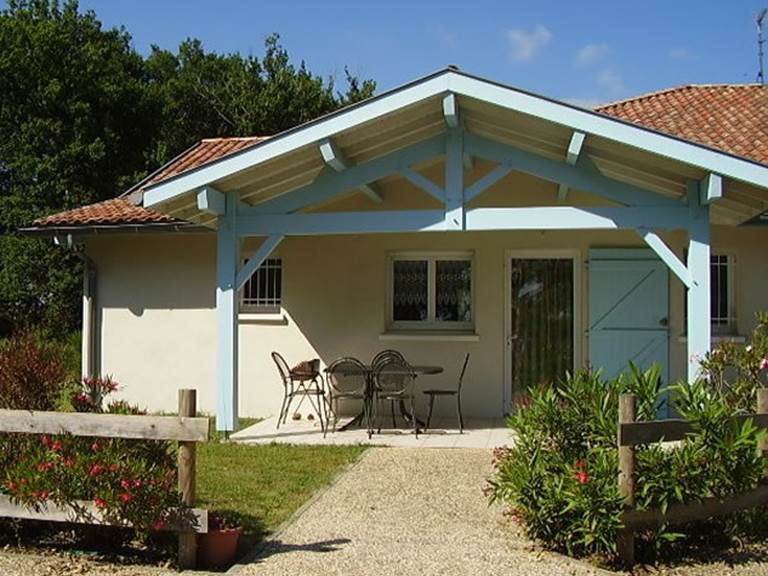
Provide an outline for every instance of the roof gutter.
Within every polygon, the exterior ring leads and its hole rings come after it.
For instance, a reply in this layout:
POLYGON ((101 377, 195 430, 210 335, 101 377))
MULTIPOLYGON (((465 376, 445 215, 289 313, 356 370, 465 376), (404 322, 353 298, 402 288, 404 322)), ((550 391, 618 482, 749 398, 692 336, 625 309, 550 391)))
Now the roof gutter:
POLYGON ((211 229, 194 223, 184 222, 175 222, 171 223, 119 224, 44 226, 31 226, 18 229, 19 233, 26 236, 53 237, 68 235, 75 236, 90 236, 114 234, 171 233, 192 233, 211 232, 211 229))

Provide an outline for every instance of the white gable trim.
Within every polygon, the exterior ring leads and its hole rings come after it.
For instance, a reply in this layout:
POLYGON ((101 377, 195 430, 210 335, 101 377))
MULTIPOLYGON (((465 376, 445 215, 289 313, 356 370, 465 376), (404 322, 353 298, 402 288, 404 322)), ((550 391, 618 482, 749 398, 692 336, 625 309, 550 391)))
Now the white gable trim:
POLYGON ((768 188, 768 167, 671 136, 596 113, 452 70, 448 70, 430 76, 291 130, 245 150, 150 187, 144 192, 144 207, 151 207, 299 148, 319 142, 336 134, 430 98, 449 92, 480 100, 569 127, 575 130, 605 138, 761 187, 768 188))

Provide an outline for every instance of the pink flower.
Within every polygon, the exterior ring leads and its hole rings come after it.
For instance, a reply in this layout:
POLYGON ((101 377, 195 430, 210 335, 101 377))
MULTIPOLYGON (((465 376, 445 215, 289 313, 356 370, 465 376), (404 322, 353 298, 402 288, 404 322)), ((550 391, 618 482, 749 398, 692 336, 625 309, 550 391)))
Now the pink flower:
POLYGON ((64 466, 68 468, 72 468, 75 464, 75 460, 72 458, 65 458, 63 464, 64 462, 64 466))
POLYGON ((48 436, 47 435, 43 435, 41 441, 44 446, 48 446, 50 444, 50 440, 48 436))
POLYGON ((126 490, 130 489, 130 488, 132 484, 130 480, 124 479, 120 482, 122 488, 123 488, 126 490))
POLYGON ((165 522, 162 520, 157 520, 154 524, 154 529, 157 530, 162 530, 165 526, 165 522))
POLYGON ((143 483, 142 480, 138 479, 134 479, 136 480, 133 480, 133 487, 137 487, 135 488, 141 487, 143 483))
POLYGON ((126 492, 120 494, 120 498, 123 503, 130 503, 133 499, 133 497, 130 493, 126 492))
POLYGON ((764 357, 761 361, 759 365, 759 368, 762 370, 768 370, 768 357, 764 357))
POLYGON ((45 472, 49 470, 53 467, 53 463, 51 462, 42 462, 37 465, 37 468, 38 472, 45 472))
POLYGON ((103 472, 104 468, 101 464, 96 463, 91 466, 91 467, 89 471, 89 475, 93 477, 97 476, 103 472))
POLYGON ((91 446, 91 450, 95 452, 99 450, 100 446, 99 446, 98 442, 93 442, 91 446))
POLYGON ((575 468, 579 470, 582 470, 586 468, 586 461, 584 460, 578 460, 575 464, 575 468))
POLYGON ((118 469, 118 465, 113 463, 109 467, 109 471, 112 472, 116 472, 118 469))
POLYGON ((575 474, 575 477, 578 482, 583 485, 584 484, 588 483, 589 479, 589 477, 588 473, 584 471, 580 471, 575 474))
POLYGON ((107 502, 103 499, 99 497, 95 497, 94 499, 94 503, 97 508, 106 508, 107 506, 107 502))
POLYGON ((54 452, 58 452, 62 449, 62 445, 61 441, 57 440, 51 444, 51 450, 54 452))

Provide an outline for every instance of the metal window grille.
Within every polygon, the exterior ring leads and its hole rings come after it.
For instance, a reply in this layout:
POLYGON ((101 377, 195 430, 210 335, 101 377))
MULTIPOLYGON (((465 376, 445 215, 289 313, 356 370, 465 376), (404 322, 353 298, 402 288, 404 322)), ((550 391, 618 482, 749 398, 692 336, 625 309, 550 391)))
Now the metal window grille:
POLYGON ((262 264, 253 274, 243 287, 241 295, 241 304, 244 308, 265 311, 276 311, 280 309, 282 302, 282 260, 278 258, 271 258, 265 260, 262 264))
POLYGON ((732 326, 733 318, 731 307, 730 278, 731 271, 730 266, 730 259, 728 255, 719 254, 710 256, 711 296, 710 302, 711 316, 711 321, 713 328, 719 331, 727 330, 732 326))

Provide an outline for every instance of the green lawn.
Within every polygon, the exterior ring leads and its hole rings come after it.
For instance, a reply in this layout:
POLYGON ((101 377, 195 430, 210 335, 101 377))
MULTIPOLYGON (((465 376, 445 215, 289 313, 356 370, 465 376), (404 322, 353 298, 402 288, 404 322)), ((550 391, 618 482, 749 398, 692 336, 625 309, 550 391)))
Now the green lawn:
MULTIPOLYGON (((365 448, 357 446, 244 445, 214 441, 198 445, 198 477, 197 488, 198 506, 223 514, 226 518, 243 526, 244 533, 240 551, 245 552, 259 541, 272 532, 319 489, 329 484, 338 473, 358 458, 365 448)), ((249 424, 241 421, 241 426, 249 424)))

